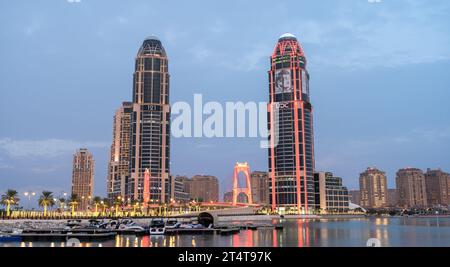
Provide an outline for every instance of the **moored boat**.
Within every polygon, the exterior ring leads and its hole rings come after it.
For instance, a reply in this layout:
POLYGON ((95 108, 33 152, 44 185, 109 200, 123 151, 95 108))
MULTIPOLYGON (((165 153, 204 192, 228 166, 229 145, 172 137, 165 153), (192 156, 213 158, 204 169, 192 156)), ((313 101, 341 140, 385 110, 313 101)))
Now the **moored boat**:
POLYGON ((152 219, 151 223, 150 224, 149 231, 150 235, 164 235, 165 233, 165 224, 163 219, 152 219))

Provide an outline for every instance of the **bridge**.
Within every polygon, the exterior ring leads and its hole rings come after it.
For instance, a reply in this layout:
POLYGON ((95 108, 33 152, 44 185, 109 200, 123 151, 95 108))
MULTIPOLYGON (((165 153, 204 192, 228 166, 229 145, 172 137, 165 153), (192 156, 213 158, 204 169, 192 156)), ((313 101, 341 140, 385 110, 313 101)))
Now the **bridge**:
POLYGON ((185 214, 176 215, 172 217, 179 218, 197 218, 199 223, 207 227, 210 225, 217 226, 219 222, 219 217, 230 216, 246 216, 255 215, 255 213, 259 207, 255 205, 253 206, 247 206, 227 208, 223 209, 207 210, 193 212, 185 214))

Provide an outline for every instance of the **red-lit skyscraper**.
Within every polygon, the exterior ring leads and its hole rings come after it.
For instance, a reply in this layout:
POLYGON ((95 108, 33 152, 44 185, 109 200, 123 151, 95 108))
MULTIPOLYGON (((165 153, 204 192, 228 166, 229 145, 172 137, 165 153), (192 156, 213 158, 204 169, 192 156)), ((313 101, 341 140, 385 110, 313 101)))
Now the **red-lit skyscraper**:
POLYGON ((312 106, 310 102, 309 85, 309 75, 306 69, 306 60, 303 49, 294 35, 287 33, 280 36, 271 58, 271 68, 269 72, 269 83, 270 97, 268 107, 268 125, 270 133, 269 141, 271 145, 269 149, 269 200, 273 209, 284 210, 288 212, 292 211, 300 213, 307 213, 312 211, 315 205, 314 186, 314 151, 312 106))

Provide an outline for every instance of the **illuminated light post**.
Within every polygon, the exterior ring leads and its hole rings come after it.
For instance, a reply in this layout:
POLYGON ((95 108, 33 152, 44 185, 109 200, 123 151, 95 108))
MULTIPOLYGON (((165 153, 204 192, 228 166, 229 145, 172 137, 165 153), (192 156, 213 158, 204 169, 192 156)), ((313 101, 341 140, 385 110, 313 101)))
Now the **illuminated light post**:
MULTIPOLYGON (((81 202, 84 207, 84 202, 85 196, 82 196, 82 201, 81 202)), ((81 211, 84 213, 86 211, 81 211)))
POLYGON ((139 207, 139 202, 136 202, 133 206, 133 215, 137 214, 136 213, 136 209, 138 205, 139 207))
POLYGON ((27 202, 28 209, 30 209, 31 199, 31 197, 33 197, 37 194, 34 192, 26 191, 28 192, 24 192, 24 196, 28 198, 28 204, 27 202))
POLYGON ((148 203, 150 198, 150 176, 149 169, 147 168, 145 169, 144 178, 144 184, 143 199, 144 203, 148 203))
POLYGON ((101 201, 100 204, 102 207, 102 216, 104 216, 104 201, 101 201))
POLYGON ((121 203, 122 198, 123 197, 119 196, 118 195, 116 203, 114 204, 116 204, 115 207, 115 213, 117 217, 118 214, 118 209, 119 203, 121 203))
POLYGON ((88 196, 88 211, 91 210, 92 206, 92 197, 90 196, 88 196))

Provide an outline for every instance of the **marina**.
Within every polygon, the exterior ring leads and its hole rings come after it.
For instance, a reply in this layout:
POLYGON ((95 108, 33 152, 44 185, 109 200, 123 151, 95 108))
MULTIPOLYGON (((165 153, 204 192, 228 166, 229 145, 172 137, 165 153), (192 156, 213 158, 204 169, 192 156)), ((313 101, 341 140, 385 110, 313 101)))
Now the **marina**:
POLYGON ((426 247, 435 246, 450 247, 450 218, 446 217, 366 217, 362 218, 301 219, 278 219, 270 221, 230 221, 213 228, 166 228, 164 234, 153 235, 148 232, 140 234, 129 233, 112 230, 79 229, 71 232, 64 230, 49 232, 45 230, 32 229, 24 231, 19 235, 0 236, 0 247, 13 247, 68 246, 68 240, 79 234, 80 246, 85 247, 215 247, 317 247, 325 246, 332 247, 365 247, 368 239, 373 238, 380 240, 381 246, 404 247, 422 246, 426 247))
POLYGON ((254 222, 250 223, 232 223, 228 222, 219 224, 215 226, 209 221, 203 220, 203 224, 199 223, 198 220, 190 221, 183 219, 179 221, 175 218, 152 218, 148 225, 142 222, 138 223, 127 217, 122 219, 98 220, 93 219, 89 220, 67 220, 65 223, 59 222, 52 225, 48 223, 37 223, 26 222, 27 228, 10 228, 7 230, 2 230, 0 242, 37 241, 66 241, 75 238, 80 241, 97 241, 113 239, 118 235, 136 236, 137 237, 163 235, 202 235, 207 234, 230 235, 238 234, 242 230, 256 230, 261 228, 283 230, 283 225, 279 223, 275 224, 269 223, 254 222))

